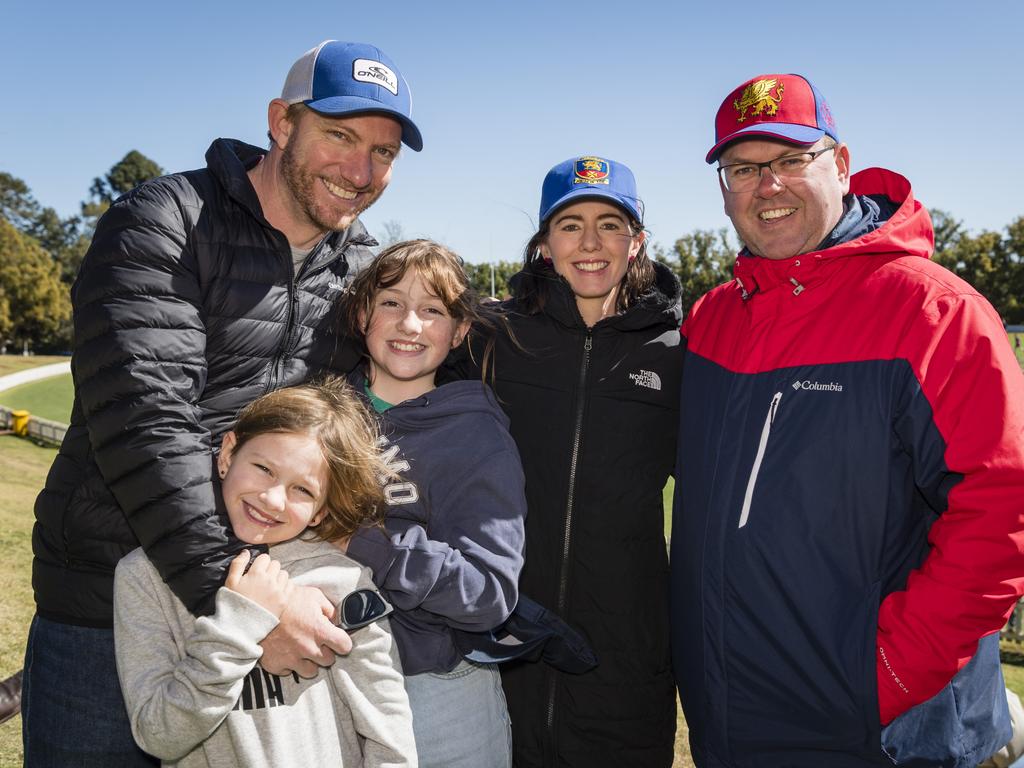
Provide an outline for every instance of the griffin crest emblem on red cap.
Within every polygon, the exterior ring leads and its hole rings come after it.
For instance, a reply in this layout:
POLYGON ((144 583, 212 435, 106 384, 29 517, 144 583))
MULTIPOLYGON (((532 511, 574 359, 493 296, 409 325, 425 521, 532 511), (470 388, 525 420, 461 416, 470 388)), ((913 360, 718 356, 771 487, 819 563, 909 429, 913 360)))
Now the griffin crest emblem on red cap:
POLYGON ((739 99, 734 100, 733 104, 738 113, 737 122, 742 123, 747 117, 746 113, 749 108, 751 117, 762 115, 769 117, 776 114, 783 97, 784 85, 776 79, 761 79, 753 82, 746 86, 739 99), (776 93, 771 93, 774 88, 776 93))

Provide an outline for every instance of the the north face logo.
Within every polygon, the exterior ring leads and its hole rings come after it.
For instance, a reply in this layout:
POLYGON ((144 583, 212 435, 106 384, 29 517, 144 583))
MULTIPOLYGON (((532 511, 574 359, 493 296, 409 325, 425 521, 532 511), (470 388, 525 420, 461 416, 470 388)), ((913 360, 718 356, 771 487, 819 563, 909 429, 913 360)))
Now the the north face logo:
POLYGON ((638 372, 629 374, 629 378, 638 386, 649 388, 657 391, 661 391, 662 387, 660 376, 656 373, 651 371, 641 370, 638 372))

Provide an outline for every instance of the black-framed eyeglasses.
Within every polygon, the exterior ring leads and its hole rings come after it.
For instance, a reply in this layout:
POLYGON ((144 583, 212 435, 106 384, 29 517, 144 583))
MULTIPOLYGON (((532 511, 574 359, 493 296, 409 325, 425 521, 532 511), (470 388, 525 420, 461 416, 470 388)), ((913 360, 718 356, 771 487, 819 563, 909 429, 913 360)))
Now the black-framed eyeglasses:
POLYGON ((718 167, 717 172, 725 189, 730 192, 742 192, 754 189, 760 181, 762 169, 767 168, 781 182, 788 178, 796 178, 802 176, 817 157, 827 152, 835 149, 837 145, 832 145, 821 150, 783 155, 770 161, 758 163, 754 162, 735 163, 718 167))
POLYGON ((389 615, 395 609, 375 589, 363 588, 355 591, 346 596, 337 606, 337 625, 347 631, 352 631, 368 625, 389 615))

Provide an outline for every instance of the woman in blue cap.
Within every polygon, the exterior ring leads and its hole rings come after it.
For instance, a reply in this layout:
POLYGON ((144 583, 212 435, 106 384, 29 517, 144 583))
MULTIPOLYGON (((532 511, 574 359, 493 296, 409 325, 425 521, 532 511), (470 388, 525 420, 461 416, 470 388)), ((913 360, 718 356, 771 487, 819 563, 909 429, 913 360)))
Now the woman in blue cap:
MULTIPOLYGON (((596 156, 580 156, 554 166, 543 181, 538 229, 526 247, 524 268, 511 282, 512 298, 502 304, 513 334, 498 334, 491 379, 522 456, 527 486, 526 559, 519 590, 557 614, 590 641, 599 666, 583 674, 567 674, 543 663, 511 662, 501 672, 512 723, 516 766, 667 767, 672 763, 676 710, 668 641, 668 567, 663 527, 662 491, 674 461, 682 355, 679 349, 680 287, 671 270, 647 258, 642 208, 632 171, 620 163, 596 156)), ((481 350, 456 364, 464 376, 480 375, 481 350)))

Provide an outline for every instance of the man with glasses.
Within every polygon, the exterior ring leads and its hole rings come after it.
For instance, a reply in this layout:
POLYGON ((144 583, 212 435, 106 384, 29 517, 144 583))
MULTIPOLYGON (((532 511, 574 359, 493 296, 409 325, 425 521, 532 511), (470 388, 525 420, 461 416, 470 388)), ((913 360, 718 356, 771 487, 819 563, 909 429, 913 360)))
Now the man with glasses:
POLYGON ((1024 587, 1024 381, 996 312, 973 288, 929 260, 934 239, 928 215, 902 176, 876 167, 851 175, 851 155, 820 92, 799 75, 761 75, 734 89, 718 110, 708 163, 716 163, 725 209, 744 245, 734 267, 735 279, 700 298, 683 326, 686 347, 671 553, 673 662, 697 766, 973 766, 1010 740, 1010 726, 999 663, 998 633, 1024 587))

